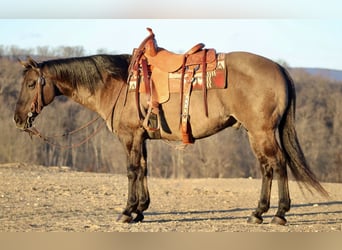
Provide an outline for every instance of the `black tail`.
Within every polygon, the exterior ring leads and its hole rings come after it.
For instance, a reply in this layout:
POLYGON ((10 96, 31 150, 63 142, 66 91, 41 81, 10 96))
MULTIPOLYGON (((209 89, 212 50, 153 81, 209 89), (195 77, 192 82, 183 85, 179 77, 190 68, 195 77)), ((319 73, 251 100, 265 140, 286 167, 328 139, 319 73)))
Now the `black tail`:
POLYGON ((329 196, 328 192, 324 189, 317 179, 317 178, 308 165, 302 150, 300 146, 295 128, 295 116, 296 96, 295 89, 293 81, 287 71, 283 68, 284 75, 287 79, 288 85, 288 101, 289 101, 287 109, 282 119, 281 123, 279 127, 279 135, 282 147, 283 148, 287 163, 291 171, 297 182, 301 182, 299 184, 303 183, 307 189, 311 192, 311 187, 318 191, 321 195, 327 197, 329 196))

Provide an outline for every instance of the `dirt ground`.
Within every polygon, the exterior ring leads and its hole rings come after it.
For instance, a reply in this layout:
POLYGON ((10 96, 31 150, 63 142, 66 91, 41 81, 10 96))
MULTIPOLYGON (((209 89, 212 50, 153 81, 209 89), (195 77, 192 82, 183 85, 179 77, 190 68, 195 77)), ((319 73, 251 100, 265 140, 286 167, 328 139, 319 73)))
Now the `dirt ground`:
POLYGON ((295 182, 290 182, 290 190, 292 202, 292 207, 287 216, 288 222, 286 226, 277 226, 269 224, 276 210, 277 200, 277 184, 273 188, 270 211, 264 217, 264 223, 260 225, 251 225, 246 223, 247 218, 256 206, 259 195, 261 183, 260 179, 167 179, 149 178, 149 186, 151 198, 150 208, 145 212, 145 218, 142 223, 130 224, 123 224, 115 221, 125 205, 127 196, 127 178, 122 175, 75 172, 66 167, 46 167, 17 163, 0 165, 0 232, 52 231, 103 232, 323 232, 342 231, 342 184, 330 183, 322 183, 331 196, 328 200, 316 195, 312 195, 308 192, 302 193, 295 182))

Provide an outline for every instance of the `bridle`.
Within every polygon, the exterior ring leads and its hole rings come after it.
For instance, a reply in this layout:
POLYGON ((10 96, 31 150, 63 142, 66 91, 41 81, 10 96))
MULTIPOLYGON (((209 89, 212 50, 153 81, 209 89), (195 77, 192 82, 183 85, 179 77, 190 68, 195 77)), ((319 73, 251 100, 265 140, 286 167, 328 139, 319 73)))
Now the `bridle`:
POLYGON ((44 100, 44 94, 43 89, 46 84, 45 78, 40 72, 39 75, 37 82, 37 88, 36 86, 37 91, 32 100, 30 110, 27 115, 27 124, 32 124, 33 120, 42 110, 45 105, 44 100))
POLYGON ((43 89, 46 84, 45 78, 41 73, 37 81, 37 92, 33 98, 32 102, 31 103, 31 108, 29 114, 28 112, 28 116, 33 116, 33 113, 35 113, 39 114, 42 110, 45 105, 44 102, 44 96, 43 89))

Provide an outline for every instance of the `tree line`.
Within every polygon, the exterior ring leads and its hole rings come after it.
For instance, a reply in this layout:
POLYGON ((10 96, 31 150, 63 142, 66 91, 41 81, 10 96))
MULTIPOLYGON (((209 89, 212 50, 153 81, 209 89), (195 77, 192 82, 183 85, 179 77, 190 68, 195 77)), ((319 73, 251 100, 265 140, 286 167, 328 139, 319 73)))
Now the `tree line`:
MULTIPOLYGON (((44 46, 38 46, 34 48, 22 48, 16 45, 4 46, 6 45, 0 45, 0 57, 8 57, 12 59, 15 59, 19 57, 28 56, 28 55, 46 58, 63 57, 77 57, 86 55, 87 53, 83 46, 60 46, 56 47, 44 46)), ((108 51, 104 48, 101 48, 96 51, 97 54, 106 53, 114 53, 108 51)))
MULTIPOLYGON (((51 145, 35 137, 31 139, 28 135, 17 130, 13 121, 13 116, 15 105, 20 89, 22 74, 22 68, 16 60, 16 55, 8 50, 4 53, 0 48, 0 125, 2 129, 0 136, 0 163, 17 162, 24 162, 49 166, 67 166, 80 171, 108 172, 126 174, 126 157, 122 147, 117 138, 104 128, 94 137, 79 147, 68 149, 51 145)), ((313 76, 302 70, 289 68, 290 73, 295 82, 297 94, 296 127, 299 139, 309 163, 321 181, 334 182, 342 182, 342 82, 338 82, 322 77, 313 76)), ((246 132, 243 128, 237 129, 229 128, 213 136, 198 141, 194 144, 183 149, 181 143, 169 143, 162 141, 149 141, 147 145, 149 154, 148 156, 149 176, 168 178, 197 178, 260 177, 258 164, 250 148, 246 132)), ((37 117, 35 124, 45 135, 52 136, 51 142, 64 146, 76 144, 91 134, 102 122, 98 121, 78 133, 71 136, 53 137, 78 128, 94 118, 96 114, 64 97, 58 97, 55 101, 44 109, 41 115, 37 117)), ((55 57, 57 54, 48 54, 55 49, 37 47, 34 53, 17 48, 17 52, 20 56, 40 53, 39 58, 55 57)), ((59 57, 80 56, 85 54, 84 50, 77 47, 71 47, 64 53, 58 54, 59 57)))

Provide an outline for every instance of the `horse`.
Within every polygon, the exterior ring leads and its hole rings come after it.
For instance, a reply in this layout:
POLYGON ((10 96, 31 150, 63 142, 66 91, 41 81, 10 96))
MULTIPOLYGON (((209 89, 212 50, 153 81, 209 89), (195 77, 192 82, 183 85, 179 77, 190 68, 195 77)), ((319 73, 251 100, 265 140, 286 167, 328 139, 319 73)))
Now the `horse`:
MULTIPOLYGON (((260 164, 261 176, 261 188, 260 197, 256 208, 247 219, 248 223, 258 224, 263 223, 262 215, 269 210, 271 189, 273 177, 277 177, 278 187, 278 208, 270 223, 281 225, 288 223, 284 215, 290 210, 291 203, 288 184, 287 165, 291 171, 296 181, 311 192, 315 191, 324 196, 329 195, 310 168, 301 149, 295 127, 295 107, 296 95, 294 83, 287 70, 277 63, 265 57, 247 52, 238 51, 225 53, 226 82, 228 87, 221 89, 210 89, 207 94, 208 116, 203 111, 203 97, 201 91, 193 91, 191 95, 189 113, 191 117, 191 132, 195 141, 212 135, 228 127, 241 126, 247 131, 250 144, 256 157, 260 164)), ((34 119, 40 114, 43 108, 51 103, 55 97, 63 95, 99 114, 110 131, 117 136, 124 148, 127 155, 128 196, 126 206, 117 218, 118 222, 129 223, 144 221, 144 212, 149 208, 150 200, 147 179, 147 151, 146 142, 150 137, 137 114, 136 93, 129 90, 127 79, 129 74, 128 69, 133 56, 121 54, 122 55, 98 55, 50 60, 38 62, 30 58, 20 62, 24 68, 20 92, 15 109, 14 120, 17 128, 23 131, 32 132, 34 119)), ((160 131, 160 139, 170 141, 182 141, 182 136, 179 123, 179 94, 172 93, 168 102, 159 105, 163 115, 163 119, 160 131)), ((146 101, 146 94, 140 93, 140 108, 146 112, 148 108, 146 101)))

